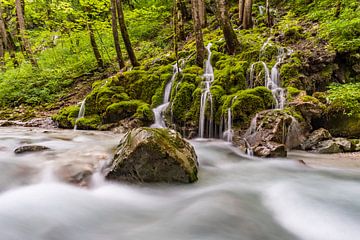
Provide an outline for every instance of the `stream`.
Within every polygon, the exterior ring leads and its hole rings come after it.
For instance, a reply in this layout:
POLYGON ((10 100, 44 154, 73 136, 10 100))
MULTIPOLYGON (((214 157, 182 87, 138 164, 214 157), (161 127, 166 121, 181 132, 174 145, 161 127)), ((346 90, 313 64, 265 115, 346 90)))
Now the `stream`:
POLYGON ((226 142, 218 140, 191 140, 197 152, 200 165, 198 182, 191 185, 162 184, 142 185, 132 185, 124 183, 113 183, 105 181, 97 171, 93 174, 90 186, 81 188, 62 182, 56 174, 61 169, 92 167, 99 167, 112 157, 112 153, 122 136, 107 132, 100 132, 19 128, 0 128, 0 222, 1 240, 117 240, 121 239, 132 240, 144 239, 151 240, 178 240, 182 239, 211 240, 280 240, 284 239, 331 240, 354 240, 360 236, 360 172, 355 170, 322 169, 310 168, 295 161, 275 159, 260 159, 247 156, 226 142), (24 144, 35 144, 50 147, 49 151, 15 155, 14 149, 24 144))

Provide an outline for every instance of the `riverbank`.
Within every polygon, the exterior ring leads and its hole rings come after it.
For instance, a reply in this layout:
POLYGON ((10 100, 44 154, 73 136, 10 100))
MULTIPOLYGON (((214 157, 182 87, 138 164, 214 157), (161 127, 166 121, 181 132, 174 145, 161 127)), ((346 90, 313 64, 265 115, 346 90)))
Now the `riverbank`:
POLYGON ((309 167, 314 167, 336 168, 341 169, 351 169, 360 170, 360 152, 339 153, 335 154, 320 154, 302 151, 298 150, 288 152, 288 158, 296 160, 303 160, 309 167))

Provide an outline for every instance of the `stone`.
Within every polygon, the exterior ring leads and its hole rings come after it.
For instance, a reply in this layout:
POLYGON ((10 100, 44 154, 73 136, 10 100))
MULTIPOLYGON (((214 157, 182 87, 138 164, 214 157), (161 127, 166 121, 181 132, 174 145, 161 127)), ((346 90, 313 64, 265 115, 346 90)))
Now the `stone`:
POLYGON ((331 139, 332 137, 329 131, 323 128, 319 128, 311 133, 307 139, 301 144, 301 148, 304 150, 308 150, 315 149, 317 144, 322 141, 331 139))
POLYGON ((15 149, 14 151, 16 154, 20 154, 30 152, 38 152, 43 151, 51 149, 45 146, 35 145, 23 145, 25 146, 21 146, 15 149))
POLYGON ((294 148, 300 145, 304 138, 304 133, 305 131, 302 126, 294 117, 281 110, 266 110, 257 114, 255 118, 253 119, 250 127, 243 137, 247 141, 249 146, 253 149, 256 156, 267 157, 286 157, 287 148, 288 149, 294 148))
POLYGON ((181 136, 178 132, 168 129, 159 129, 142 127, 129 131, 124 137, 117 148, 116 153, 106 173, 106 178, 110 180, 137 182, 174 182, 189 183, 197 181, 198 166, 197 157, 194 148, 185 140, 181 136))
POLYGON ((339 145, 340 148, 345 152, 350 152, 352 150, 352 146, 351 141, 345 138, 335 138, 333 139, 336 144, 339 145))
POLYGON ((339 145, 334 141, 332 140, 327 140, 320 142, 316 147, 316 149, 314 151, 318 153, 327 154, 338 153, 343 152, 339 145))
POLYGON ((260 146, 255 147, 254 152, 255 155, 261 157, 286 157, 287 155, 287 153, 286 148, 284 144, 280 144, 275 142, 267 142, 264 146, 260 145, 260 146))

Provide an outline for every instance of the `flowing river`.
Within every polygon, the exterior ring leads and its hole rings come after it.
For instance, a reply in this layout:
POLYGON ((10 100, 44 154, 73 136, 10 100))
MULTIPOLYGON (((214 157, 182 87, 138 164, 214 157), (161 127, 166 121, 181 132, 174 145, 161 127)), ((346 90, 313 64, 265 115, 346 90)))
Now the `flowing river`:
POLYGON ((191 141, 197 152, 200 164, 199 181, 191 185, 176 185, 154 184, 133 185, 122 183, 112 183, 104 181, 99 173, 92 175, 90 186, 82 188, 63 183, 58 176, 69 174, 79 168, 100 166, 111 158, 113 150, 122 136, 106 132, 96 132, 11 128, 0 128, 0 222, 1 240, 117 240, 121 239, 132 240, 183 240, 223 240, 227 239, 246 240, 280 240, 284 239, 333 240, 354 240, 360 237, 360 172, 353 170, 320 169, 310 168, 290 160, 275 160, 250 158, 224 142, 215 140, 203 141, 197 140, 191 141), (35 144, 50 147, 49 151, 16 155, 12 150, 24 144, 35 144))

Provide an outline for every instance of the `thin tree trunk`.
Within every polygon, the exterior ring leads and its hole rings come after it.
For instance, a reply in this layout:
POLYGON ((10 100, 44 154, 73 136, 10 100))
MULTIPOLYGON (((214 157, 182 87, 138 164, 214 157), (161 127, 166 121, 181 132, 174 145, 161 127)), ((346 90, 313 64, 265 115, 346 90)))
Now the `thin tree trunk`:
POLYGON ((118 28, 117 23, 117 19, 116 4, 116 0, 111 0, 111 5, 112 23, 112 31, 114 40, 114 44, 117 56, 117 60, 119 67, 119 69, 121 69, 125 67, 125 64, 123 59, 120 45, 119 40, 118 28))
POLYGON ((244 29, 248 29, 252 27, 252 0, 245 0, 244 10, 243 21, 243 27, 244 29))
POLYGON ((89 33, 90 39, 91 44, 93 52, 97 62, 98 67, 101 69, 105 68, 104 67, 104 64, 99 50, 95 39, 94 32, 92 25, 92 23, 89 23, 88 26, 89 33))
POLYGON ((135 67, 140 65, 138 63, 134 52, 132 47, 130 39, 125 22, 122 4, 121 0, 116 0, 116 4, 118 16, 118 20, 122 36, 125 46, 127 52, 132 65, 135 67))
POLYGON ((186 6, 184 6, 184 4, 182 0, 174 0, 176 1, 177 15, 177 23, 178 39, 181 40, 185 40, 186 36, 184 27, 185 23, 185 14, 183 13, 184 9, 183 11, 184 7, 186 12, 186 6))
POLYGON ((206 27, 207 24, 206 19, 206 12, 205 1, 203 0, 198 0, 199 8, 199 15, 201 26, 202 28, 206 27))
MULTIPOLYGON (((173 0, 173 22, 174 38, 174 49, 177 65, 178 63, 178 15, 177 0, 173 0)), ((178 65, 177 67, 179 67, 178 65)))
POLYGON ((271 27, 272 25, 272 21, 270 13, 270 0, 266 0, 266 7, 267 23, 268 27, 271 27))
POLYGON ((227 49, 229 54, 234 54, 239 51, 240 47, 240 44, 235 33, 231 24, 230 19, 228 13, 228 9, 229 9, 227 0, 216 0, 217 6, 217 14, 226 43, 227 49))
POLYGON ((16 10, 18 23, 19 28, 20 36, 25 52, 31 63, 34 67, 38 67, 38 65, 36 59, 34 58, 32 53, 30 44, 27 38, 26 33, 25 22, 23 12, 23 6, 21 2, 21 0, 16 0, 15 3, 16 10))
POLYGON ((243 24, 244 8, 244 4, 245 0, 239 0, 239 25, 242 25, 243 24))
POLYGON ((3 40, 2 36, 0 34, 0 67, 2 71, 4 71, 5 61, 5 54, 3 40))
POLYGON ((341 10, 341 4, 342 6, 341 0, 337 0, 336 7, 335 17, 338 18, 340 14, 341 10))
POLYGON ((191 0, 192 6, 192 12, 194 24, 193 24, 195 35, 196 43, 197 55, 196 60, 196 64, 201 67, 203 67, 203 63, 205 56, 205 47, 204 47, 202 31, 200 18, 199 13, 199 4, 198 0, 191 0))

